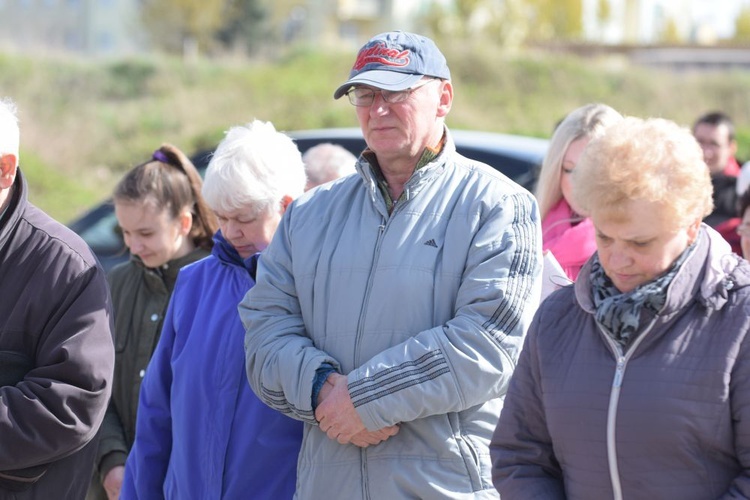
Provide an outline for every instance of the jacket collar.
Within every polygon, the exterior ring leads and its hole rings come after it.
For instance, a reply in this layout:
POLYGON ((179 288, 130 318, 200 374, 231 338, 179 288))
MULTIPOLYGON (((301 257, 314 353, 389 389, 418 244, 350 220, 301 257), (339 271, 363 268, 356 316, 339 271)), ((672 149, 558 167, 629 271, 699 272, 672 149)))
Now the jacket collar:
POLYGON ((179 272, 183 267, 208 255, 207 251, 200 248, 197 248, 183 256, 169 261, 165 264, 157 268, 150 268, 146 267, 140 257, 131 254, 130 259, 135 265, 141 268, 150 279, 154 279, 165 284, 169 290, 173 289, 179 272))
MULTIPOLYGON (((444 144, 441 152, 428 163, 415 170, 406 184, 400 202, 405 202, 416 196, 433 178, 441 173, 445 168, 445 160, 456 152, 455 144, 448 128, 444 125, 444 144)), ((370 194, 371 199, 376 206, 380 206, 381 203, 385 209, 385 202, 382 194, 379 189, 378 181, 378 177, 373 168, 366 158, 368 154, 366 150, 359 158, 356 165, 356 169, 363 180, 370 194)))
POLYGON ((240 256, 236 250, 223 236, 220 229, 213 236, 214 245, 212 251, 212 255, 225 264, 233 266, 242 267, 246 269, 254 281, 255 280, 257 264, 260 254, 259 252, 245 259, 240 256))
POLYGON ((26 209, 28 202, 28 186, 25 178, 22 174, 20 167, 18 167, 8 206, 0 219, 0 248, 4 247, 7 241, 11 236, 14 230, 26 209))
MULTIPOLYGON (((720 309, 727 302, 729 290, 750 285, 750 266, 740 264, 742 259, 732 252, 731 248, 721 235, 709 226, 702 223, 696 248, 684 263, 673 280, 668 290, 666 303, 660 312, 661 315, 667 315, 680 310, 692 300, 697 300, 705 306, 714 309, 720 309)), ((576 297, 580 305, 585 311, 593 313, 594 307, 590 280, 591 258, 582 269, 574 286, 576 297)))

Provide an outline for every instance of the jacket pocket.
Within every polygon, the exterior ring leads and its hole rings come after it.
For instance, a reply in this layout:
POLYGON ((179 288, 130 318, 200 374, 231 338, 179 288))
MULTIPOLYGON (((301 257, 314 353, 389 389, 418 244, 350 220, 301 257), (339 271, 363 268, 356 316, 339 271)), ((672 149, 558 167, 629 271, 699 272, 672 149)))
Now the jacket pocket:
POLYGON ((472 491, 479 491, 483 489, 480 470, 481 464, 481 460, 479 454, 471 440, 464 436, 457 413, 449 413, 448 417, 455 441, 466 469, 468 479, 470 480, 472 491))
POLYGON ((8 471, 0 471, 0 489, 16 492, 21 492, 26 490, 35 484, 46 473, 47 465, 41 465, 23 469, 8 471))

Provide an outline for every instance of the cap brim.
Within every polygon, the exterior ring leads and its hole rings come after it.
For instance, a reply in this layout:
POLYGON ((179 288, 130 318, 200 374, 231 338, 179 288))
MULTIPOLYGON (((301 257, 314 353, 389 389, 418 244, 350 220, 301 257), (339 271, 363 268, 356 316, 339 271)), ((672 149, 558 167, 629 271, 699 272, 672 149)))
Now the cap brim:
POLYGON ((353 85, 366 85, 385 90, 396 91, 404 90, 410 88, 423 78, 424 75, 418 74, 409 74, 392 71, 372 70, 360 73, 337 88, 334 94, 334 99, 340 99, 353 85))

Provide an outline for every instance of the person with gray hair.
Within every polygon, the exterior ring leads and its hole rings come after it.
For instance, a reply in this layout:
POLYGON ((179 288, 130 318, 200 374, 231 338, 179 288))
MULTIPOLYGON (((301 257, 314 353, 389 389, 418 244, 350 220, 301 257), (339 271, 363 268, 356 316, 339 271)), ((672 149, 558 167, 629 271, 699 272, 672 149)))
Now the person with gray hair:
POLYGON ((541 167, 535 193, 540 209, 542 224, 543 252, 550 252, 559 263, 569 279, 574 281, 584 263, 595 251, 594 227, 589 219, 581 215, 580 210, 573 196, 571 178, 577 162, 590 140, 603 134, 608 126, 622 119, 620 113, 605 104, 593 103, 578 108, 569 113, 559 124, 552 135, 546 155, 541 167))
POLYGON ((750 295, 750 263, 735 254, 721 236, 701 220, 712 210, 712 181, 700 147, 689 130, 665 119, 626 117, 589 143, 573 174, 573 192, 583 214, 590 217, 596 230, 597 250, 582 269, 575 284, 552 293, 538 309, 523 348, 490 446, 493 480, 503 500, 548 499, 709 499, 750 498, 750 295))
POLYGON ((313 189, 290 205, 259 265, 258 281, 239 305, 246 331, 246 362, 248 379, 254 391, 267 405, 304 422, 304 438, 299 457, 297 499, 496 498, 491 482, 488 443, 526 331, 541 293, 541 235, 536 202, 530 193, 488 165, 459 155, 445 120, 453 104, 453 87, 447 61, 433 41, 418 34, 397 31, 376 35, 360 49, 347 80, 334 90, 334 98, 346 97, 356 113, 367 147, 358 159, 357 173, 313 189))
POLYGON ((295 489, 297 455, 302 435, 301 423, 270 409, 255 396, 245 381, 243 348, 244 330, 237 311, 237 304, 254 284, 258 259, 270 241, 284 212, 293 199, 303 193, 305 182, 304 168, 299 150, 289 137, 277 131, 271 123, 256 120, 244 126, 231 128, 216 150, 207 168, 202 189, 203 198, 216 215, 219 225, 211 255, 182 269, 178 275, 160 339, 147 370, 141 389, 135 441, 126 464, 122 493, 124 498, 196 498, 229 499, 246 498, 291 499, 295 489))
POLYGON ((341 145, 330 143, 321 143, 308 149, 302 156, 307 177, 306 191, 311 189, 319 185, 332 181, 341 177, 355 173, 355 166, 357 159, 354 155, 341 145))
POLYGON ((19 164, 20 131, 15 106, 11 100, 0 100, 0 448, 0 498, 27 499, 83 499, 89 486, 98 444, 97 433, 103 420, 111 392, 114 361, 111 301, 104 272, 93 253, 80 237, 28 201, 28 186, 19 164))

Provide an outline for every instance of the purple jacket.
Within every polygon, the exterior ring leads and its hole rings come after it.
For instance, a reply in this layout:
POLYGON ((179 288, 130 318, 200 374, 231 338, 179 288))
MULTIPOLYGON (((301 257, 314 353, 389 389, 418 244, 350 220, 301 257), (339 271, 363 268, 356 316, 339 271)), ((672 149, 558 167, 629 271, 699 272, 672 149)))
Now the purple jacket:
POLYGON ((652 324, 625 353, 595 324, 588 263, 583 269, 577 282, 554 293, 541 305, 530 328, 491 443, 494 483, 504 500, 543 498, 598 499, 705 499, 750 497, 750 340, 746 340, 750 322, 750 264, 736 256, 716 232, 704 225, 697 248, 675 277, 668 292, 667 302, 652 324))

